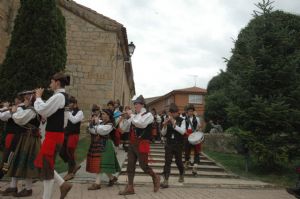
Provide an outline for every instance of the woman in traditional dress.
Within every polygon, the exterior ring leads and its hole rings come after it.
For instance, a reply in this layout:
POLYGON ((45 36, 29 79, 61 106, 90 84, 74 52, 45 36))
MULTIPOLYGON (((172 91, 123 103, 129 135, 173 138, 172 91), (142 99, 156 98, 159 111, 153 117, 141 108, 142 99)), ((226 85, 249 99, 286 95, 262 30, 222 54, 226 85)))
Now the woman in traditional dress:
POLYGON ((104 173, 108 176, 109 180, 108 186, 112 186, 118 179, 113 175, 111 175, 121 171, 120 166, 117 159, 112 140, 109 138, 109 134, 114 130, 113 125, 113 112, 107 108, 102 111, 101 121, 98 117, 93 118, 89 126, 89 131, 91 135, 91 142, 90 147, 88 153, 86 169, 87 172, 94 173, 96 174, 96 178, 95 182, 87 190, 97 190, 101 188, 101 174, 104 173))

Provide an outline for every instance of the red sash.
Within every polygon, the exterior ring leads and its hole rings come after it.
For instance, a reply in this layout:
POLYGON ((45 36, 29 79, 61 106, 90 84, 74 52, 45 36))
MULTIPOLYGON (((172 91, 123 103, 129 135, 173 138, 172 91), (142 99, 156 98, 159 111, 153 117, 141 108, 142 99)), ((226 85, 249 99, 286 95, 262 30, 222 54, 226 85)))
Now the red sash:
POLYGON ((79 135, 77 134, 72 134, 68 135, 67 147, 70 148, 76 148, 79 141, 79 135))
POLYGON ((185 138, 188 138, 189 135, 193 133, 192 130, 193 129, 187 129, 186 133, 184 135, 185 138))
POLYGON ((38 168, 43 168, 43 159, 44 157, 49 164, 51 169, 54 169, 54 161, 55 163, 54 156, 56 148, 56 145, 60 144, 62 145, 64 141, 64 133, 60 132, 46 132, 45 139, 37 156, 34 162, 34 165, 38 168))
POLYGON ((13 133, 8 133, 5 140, 5 148, 8 149, 10 148, 14 135, 13 133))

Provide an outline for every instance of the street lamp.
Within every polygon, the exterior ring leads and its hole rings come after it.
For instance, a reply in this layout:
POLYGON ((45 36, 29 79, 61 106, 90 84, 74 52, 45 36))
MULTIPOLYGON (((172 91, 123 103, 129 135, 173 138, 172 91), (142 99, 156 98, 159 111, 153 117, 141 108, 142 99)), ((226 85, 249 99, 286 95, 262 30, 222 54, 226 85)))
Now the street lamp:
POLYGON ((132 41, 128 46, 129 53, 130 57, 132 56, 136 47, 132 41))

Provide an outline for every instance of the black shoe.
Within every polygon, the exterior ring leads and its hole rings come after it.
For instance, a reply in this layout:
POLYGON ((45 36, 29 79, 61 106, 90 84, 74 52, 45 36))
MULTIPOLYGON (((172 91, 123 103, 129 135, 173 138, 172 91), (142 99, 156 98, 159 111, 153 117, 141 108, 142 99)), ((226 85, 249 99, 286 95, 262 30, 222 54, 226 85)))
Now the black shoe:
POLYGON ((108 186, 110 187, 114 185, 118 180, 118 178, 114 176, 113 178, 109 180, 108 186))
POLYGON ((11 187, 8 188, 2 192, 2 195, 5 196, 12 196, 12 195, 17 193, 18 192, 17 188, 9 188, 11 187))
POLYGON ((23 189, 23 190, 17 193, 14 193, 13 196, 16 197, 27 197, 32 196, 32 190, 23 189))
POLYGON ((300 188, 287 188, 286 190, 289 194, 293 195, 298 198, 300 198, 300 188))

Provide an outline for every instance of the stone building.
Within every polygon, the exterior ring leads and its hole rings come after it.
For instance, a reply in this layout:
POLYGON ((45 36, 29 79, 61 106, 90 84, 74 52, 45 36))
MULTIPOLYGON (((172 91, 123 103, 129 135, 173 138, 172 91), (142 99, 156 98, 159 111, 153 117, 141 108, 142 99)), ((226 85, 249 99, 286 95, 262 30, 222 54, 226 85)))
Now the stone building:
POLYGON ((190 88, 180 89, 174 90, 162 96, 150 98, 145 99, 147 105, 149 109, 155 108, 158 114, 162 113, 164 110, 168 112, 170 104, 174 103, 178 106, 180 114, 184 112, 184 109, 187 104, 193 104, 196 110, 197 114, 203 118, 204 113, 205 101, 205 96, 207 92, 206 89, 204 89, 197 87, 192 87, 190 88))
MULTIPOLYGON (((129 56, 128 43, 126 29, 123 25, 113 20, 75 2, 66 0, 57 0, 60 9, 66 20, 67 40, 67 59, 66 72, 71 75, 71 85, 66 89, 69 93, 77 98, 81 108, 88 111, 93 103, 103 106, 111 99, 119 99, 123 105, 130 105, 131 99, 135 94, 135 89, 132 66, 129 61, 129 56)), ((0 63, 4 60, 6 48, 9 44, 9 40, 13 25, 13 20, 17 12, 19 5, 19 0, 0 0, 0 63)))

